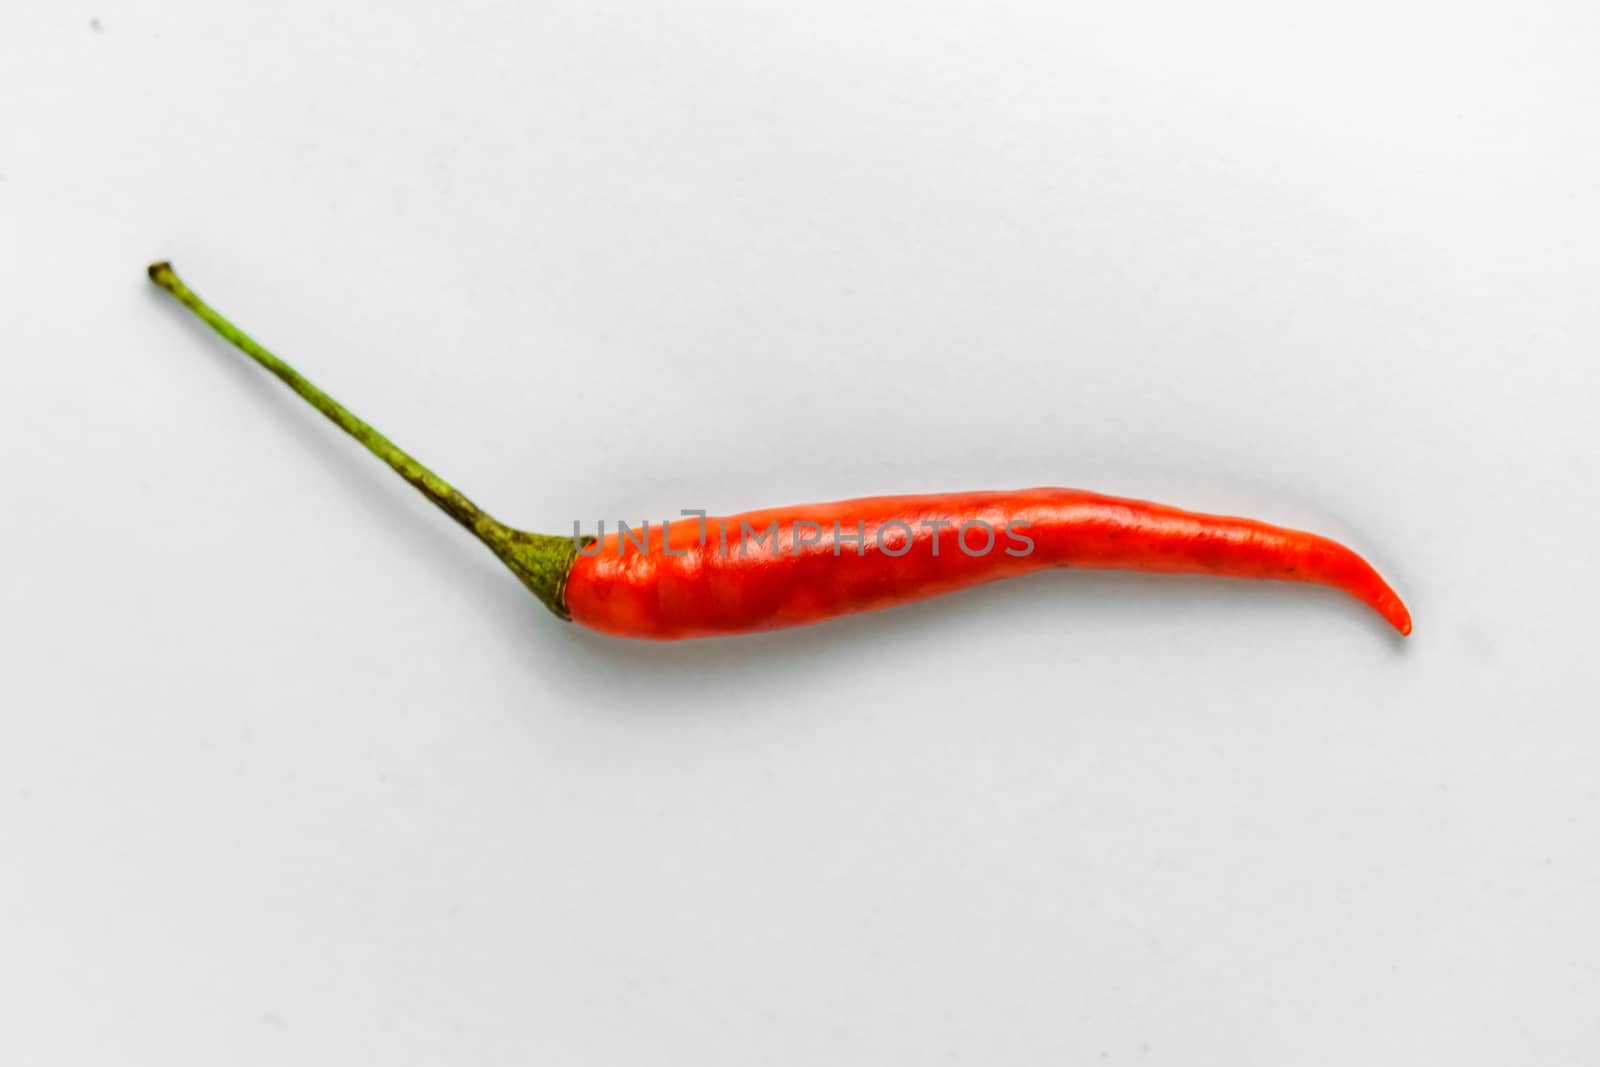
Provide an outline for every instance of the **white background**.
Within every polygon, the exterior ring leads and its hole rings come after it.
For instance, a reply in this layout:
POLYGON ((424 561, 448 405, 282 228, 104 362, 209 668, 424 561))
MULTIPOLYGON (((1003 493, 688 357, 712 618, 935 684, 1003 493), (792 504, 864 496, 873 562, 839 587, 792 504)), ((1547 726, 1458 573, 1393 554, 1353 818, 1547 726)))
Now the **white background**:
POLYGON ((1186 3, 395 3, 7 0, 0 8, 0 439, 5 467, 0 719, 0 1059, 19 1064, 1593 1064, 1600 1060, 1600 726, 1596 703, 1600 16, 1591 2, 1186 3), (145 263, 164 256, 214 303, 497 514, 529 529, 895 492, 1069 484, 1321 530, 1365 552, 1409 599, 1418 630, 1403 642, 1356 602, 1304 587, 1059 572, 894 612, 757 638, 658 647, 608 640, 556 622, 477 543, 147 284, 145 263))

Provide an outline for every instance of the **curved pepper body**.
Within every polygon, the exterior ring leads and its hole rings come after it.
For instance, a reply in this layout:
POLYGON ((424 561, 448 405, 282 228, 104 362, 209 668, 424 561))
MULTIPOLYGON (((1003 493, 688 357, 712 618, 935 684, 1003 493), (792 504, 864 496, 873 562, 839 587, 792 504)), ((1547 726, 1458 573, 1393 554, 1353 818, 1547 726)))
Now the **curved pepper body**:
POLYGON ((878 497, 750 512, 724 518, 672 520, 668 539, 651 523, 648 540, 611 533, 576 556, 564 585, 565 605, 574 621, 612 635, 664 640, 723 635, 789 627, 915 601, 1053 566, 1309 582, 1337 588, 1370 605, 1403 635, 1411 631, 1410 615, 1398 596, 1359 554, 1327 538, 1246 519, 1195 513, 1157 504, 1059 487, 1015 491, 878 497))

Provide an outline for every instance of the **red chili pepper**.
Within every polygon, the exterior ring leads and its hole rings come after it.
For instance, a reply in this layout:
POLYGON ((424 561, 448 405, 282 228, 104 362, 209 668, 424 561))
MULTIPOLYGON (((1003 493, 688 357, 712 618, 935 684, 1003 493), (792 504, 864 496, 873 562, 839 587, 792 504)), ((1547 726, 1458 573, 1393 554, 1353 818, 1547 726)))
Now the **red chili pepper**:
POLYGON ((1403 635, 1411 633, 1410 615, 1398 596, 1360 555, 1327 538, 1242 518, 1221 517, 1067 488, 881 497, 752 512, 723 519, 678 519, 667 528, 645 525, 579 545, 574 538, 524 533, 500 523, 207 306, 163 262, 150 266, 150 277, 241 350, 272 372, 483 541, 555 614, 612 635, 660 640, 757 632, 897 605, 1055 566, 1309 582, 1339 589, 1371 606, 1403 635))

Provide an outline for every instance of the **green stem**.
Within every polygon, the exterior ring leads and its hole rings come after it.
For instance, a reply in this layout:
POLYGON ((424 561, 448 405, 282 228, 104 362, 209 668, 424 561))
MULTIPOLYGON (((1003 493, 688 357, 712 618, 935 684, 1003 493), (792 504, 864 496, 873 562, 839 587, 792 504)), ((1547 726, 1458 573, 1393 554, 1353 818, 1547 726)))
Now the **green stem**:
POLYGON ((562 594, 577 550, 569 538, 528 533, 510 528, 487 514, 458 490, 246 334, 196 295, 176 274, 169 263, 162 261, 148 267, 149 278, 234 346, 266 369, 385 463, 432 502, 482 541, 558 616, 569 619, 562 594))

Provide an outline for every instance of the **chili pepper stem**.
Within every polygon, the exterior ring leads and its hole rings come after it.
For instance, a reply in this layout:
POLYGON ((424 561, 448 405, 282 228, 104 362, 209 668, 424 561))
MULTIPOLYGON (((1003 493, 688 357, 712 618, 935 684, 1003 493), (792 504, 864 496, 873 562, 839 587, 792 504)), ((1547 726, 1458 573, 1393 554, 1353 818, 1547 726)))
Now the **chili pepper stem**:
POLYGON ((205 302, 179 278, 168 261, 160 261, 147 268, 150 279, 221 336, 276 377, 353 438, 493 551, 549 609, 563 619, 571 618, 564 603, 565 582, 577 550, 569 538, 528 533, 509 527, 493 518, 451 485, 242 331, 205 302))

